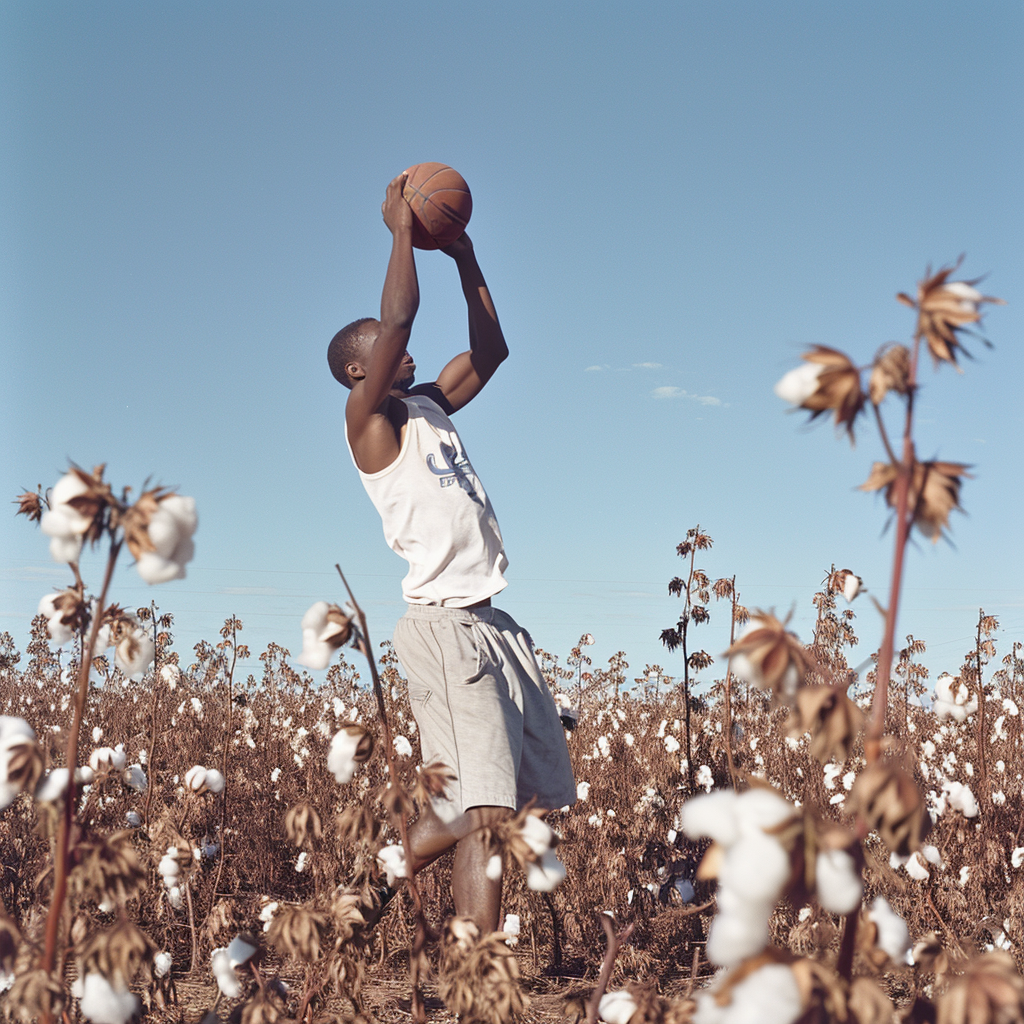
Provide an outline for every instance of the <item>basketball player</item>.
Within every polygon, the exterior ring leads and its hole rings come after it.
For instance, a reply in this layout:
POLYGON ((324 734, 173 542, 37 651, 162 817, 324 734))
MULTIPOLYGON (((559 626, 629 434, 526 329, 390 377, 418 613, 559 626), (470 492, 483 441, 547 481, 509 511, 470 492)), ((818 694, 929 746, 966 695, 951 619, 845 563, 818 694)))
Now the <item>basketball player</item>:
POLYGON ((510 616, 491 605, 491 599, 505 587, 506 558, 495 513, 450 418, 477 395, 509 354, 494 306, 468 235, 442 250, 456 262, 468 310, 469 349, 450 360, 433 383, 414 386, 415 363, 406 350, 420 299, 412 243, 413 213, 403 196, 404 173, 389 183, 381 212, 393 239, 378 319, 360 319, 342 329, 330 343, 328 358, 332 374, 351 391, 346 404, 346 436, 354 464, 382 520, 386 540, 410 565, 402 587, 408 610, 396 627, 393 644, 406 674, 424 762, 441 761, 457 775, 446 799, 424 812, 409 832, 415 871, 455 846, 452 888, 457 913, 472 918, 483 933, 498 929, 502 883, 485 875, 488 854, 480 832, 532 798, 544 809, 575 803, 576 791, 558 712, 534 657, 531 638, 510 616))

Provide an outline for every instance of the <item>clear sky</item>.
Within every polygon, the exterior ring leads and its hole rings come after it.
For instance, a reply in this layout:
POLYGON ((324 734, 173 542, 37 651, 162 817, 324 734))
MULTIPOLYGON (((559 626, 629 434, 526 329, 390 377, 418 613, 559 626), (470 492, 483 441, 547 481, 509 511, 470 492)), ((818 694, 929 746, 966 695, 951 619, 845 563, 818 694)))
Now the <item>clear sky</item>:
MULTIPOLYGON (((913 314, 893 301, 934 265, 967 253, 963 277, 988 273, 984 290, 1009 300, 986 317, 993 351, 976 344, 963 372, 926 370, 919 406, 919 453, 976 465, 948 543, 911 550, 899 632, 924 638, 934 670, 959 666, 980 607, 1000 617, 999 655, 1024 634, 1020 513, 1022 489, 1022 55, 1024 8, 1015 0, 971 4, 894 2, 452 3, 439 8, 361 3, 7 1, 0 6, 0 436, 0 493, 54 484, 68 463, 108 463, 108 480, 138 489, 148 477, 196 497, 201 522, 187 579, 150 589, 123 560, 111 596, 130 607, 153 599, 176 616, 181 655, 237 613, 255 656, 272 640, 299 652, 301 615, 313 600, 344 597, 332 566, 340 560, 368 611, 375 640, 385 639, 400 613, 403 564, 389 549, 346 453, 341 427, 345 394, 326 369, 326 343, 343 323, 376 312, 391 239, 378 212, 387 180, 412 163, 437 159, 459 168, 474 192, 472 235, 513 355, 457 424, 500 518, 511 563, 503 602, 544 648, 564 656, 583 631, 593 632, 595 666, 622 648, 637 675, 647 661, 682 671, 657 638, 679 613, 666 582, 683 568, 674 547, 698 521, 716 543, 700 563, 714 577, 735 574, 744 604, 794 611, 793 627, 808 639, 812 595, 831 564, 855 570, 884 603, 892 544, 881 499, 855 491, 882 450, 865 419, 854 450, 826 424, 806 430, 771 390, 812 343, 840 347, 865 364, 884 341, 909 339, 913 314)), ((46 539, 10 507, 0 519, 0 623, 23 647, 38 598, 70 574, 48 560, 46 539)), ((411 344, 424 381, 465 344, 465 314, 454 265, 437 251, 420 255, 421 305, 411 344)), ((727 612, 717 608, 696 637, 716 657, 726 646, 727 612)), ((878 644, 881 623, 868 602, 857 601, 861 658, 878 644)), ((83 572, 98 587, 99 564, 87 555, 83 572)))

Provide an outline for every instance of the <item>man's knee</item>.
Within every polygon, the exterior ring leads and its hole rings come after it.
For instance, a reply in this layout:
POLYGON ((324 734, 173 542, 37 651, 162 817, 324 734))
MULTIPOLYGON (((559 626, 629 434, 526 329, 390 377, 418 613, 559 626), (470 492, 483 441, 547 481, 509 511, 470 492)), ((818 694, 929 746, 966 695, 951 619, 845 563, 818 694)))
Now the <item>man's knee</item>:
POLYGON ((506 807, 498 806, 486 806, 482 805, 469 808, 465 812, 472 827, 472 834, 479 834, 480 830, 497 825, 512 815, 512 810, 506 807))

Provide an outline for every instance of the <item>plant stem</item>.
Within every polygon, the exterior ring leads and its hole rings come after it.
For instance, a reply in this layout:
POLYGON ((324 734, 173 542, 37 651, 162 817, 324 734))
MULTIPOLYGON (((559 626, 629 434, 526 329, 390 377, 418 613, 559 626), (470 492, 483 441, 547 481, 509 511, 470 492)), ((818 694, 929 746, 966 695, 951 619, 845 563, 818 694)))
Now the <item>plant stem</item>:
POLYGON ((611 976, 618 950, 622 943, 627 939, 634 929, 634 924, 630 924, 616 935, 610 914, 606 912, 601 912, 600 917, 607 939, 607 949, 596 986, 587 1004, 586 1024, 596 1024, 598 1017, 598 1011, 601 998, 604 994, 611 976))
MULTIPOLYGON (((39 966, 48 973, 53 973, 56 966, 59 927, 62 916, 67 889, 70 839, 74 826, 76 790, 75 775, 77 764, 80 730, 88 695, 88 684, 93 650, 99 630, 109 587, 122 541, 112 540, 100 594, 79 668, 77 693, 74 713, 69 731, 66 759, 68 774, 67 788, 65 792, 63 812, 58 829, 54 867, 54 885, 46 924, 44 949, 39 966)), ((52 1024, 49 1014, 43 1014, 42 1024, 52 1024)))
MULTIPOLYGON (((237 661, 237 617, 233 614, 231 618, 232 628, 232 661, 226 677, 227 687, 227 708, 223 756, 221 773, 226 781, 228 777, 228 758, 232 735, 233 683, 233 675, 237 661)), ((225 784, 222 797, 221 820, 219 838, 219 860, 211 897, 211 907, 216 900, 224 865, 226 842, 226 826, 228 803, 228 785, 225 784)))
MULTIPOLYGON (((725 725, 726 733, 725 738, 728 767, 732 788, 737 790, 737 784, 732 742, 732 729, 731 685, 732 681, 731 658, 727 662, 727 671, 725 683, 725 725)), ((738 598, 735 588, 735 574, 731 581, 731 602, 732 610, 730 628, 730 649, 735 642, 735 617, 738 598)))
POLYGON ((914 399, 921 334, 919 329, 915 335, 909 373, 902 455, 895 486, 896 508, 896 534, 890 591, 883 638, 879 651, 871 715, 865 735, 865 757, 868 764, 877 761, 881 753, 881 745, 886 719, 889 683, 893 657, 897 615, 901 591, 905 551, 913 516, 908 508, 910 486, 916 462, 912 433, 914 399))

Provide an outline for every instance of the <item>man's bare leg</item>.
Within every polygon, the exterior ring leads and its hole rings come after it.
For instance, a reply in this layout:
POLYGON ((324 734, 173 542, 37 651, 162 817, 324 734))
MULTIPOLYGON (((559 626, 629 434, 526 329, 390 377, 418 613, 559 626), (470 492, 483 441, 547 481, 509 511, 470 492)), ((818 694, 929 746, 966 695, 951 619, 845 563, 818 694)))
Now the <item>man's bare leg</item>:
POLYGON ((470 809, 465 813, 474 823, 474 830, 458 841, 452 874, 452 888, 457 914, 472 919, 483 934, 497 930, 499 925, 502 885, 501 876, 494 882, 485 875, 490 852, 483 838, 483 828, 498 823, 511 813, 506 807, 479 806, 470 809))
POLYGON ((410 829, 409 839, 416 872, 427 866, 453 846, 457 847, 452 876, 452 888, 457 914, 472 918, 483 933, 497 930, 500 912, 501 881, 493 882, 485 876, 489 853, 481 831, 487 826, 496 824, 511 813, 507 807, 479 806, 470 809, 447 823, 432 810, 427 810, 410 829))

